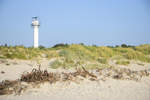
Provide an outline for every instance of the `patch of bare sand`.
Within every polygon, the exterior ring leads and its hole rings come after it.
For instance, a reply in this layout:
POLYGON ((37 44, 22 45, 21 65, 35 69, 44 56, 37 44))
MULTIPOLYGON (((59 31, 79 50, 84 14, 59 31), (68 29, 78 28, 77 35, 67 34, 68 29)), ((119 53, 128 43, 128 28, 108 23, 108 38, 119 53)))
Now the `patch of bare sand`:
MULTIPOLYGON (((137 81, 128 80, 124 80, 108 79, 105 81, 93 81, 85 80, 81 82, 78 84, 71 82, 58 82, 54 84, 51 84, 47 83, 41 84, 39 88, 31 88, 26 91, 20 95, 13 95, 15 94, 10 95, 6 95, 0 96, 0 100, 47 100, 150 100, 150 77, 143 77, 141 81, 135 82, 137 81)), ((32 70, 33 66, 37 64, 35 62, 27 61, 17 61, 17 64, 13 64, 7 65, 5 63, 1 63, 0 66, 0 72, 3 71, 6 73, 0 73, 0 80, 10 79, 13 80, 19 78, 24 71, 28 71, 32 70)), ((45 67, 43 67, 49 70, 52 70, 48 68, 49 66, 45 67)), ((45 66, 49 63, 48 62, 44 62, 45 66)), ((137 67, 135 66, 134 66, 135 68, 137 67)))
POLYGON ((150 100, 150 84, 143 81, 148 80, 150 81, 150 78, 147 79, 142 79, 144 80, 140 82, 121 80, 117 80, 111 79, 104 81, 106 82, 100 81, 98 82, 85 80, 79 84, 73 83, 72 82, 70 83, 67 82, 63 83, 58 82, 55 84, 51 84, 47 83, 41 84, 40 88, 33 88, 28 90, 24 93, 22 95, 18 95, 0 96, 0 100, 41 100, 150 100))

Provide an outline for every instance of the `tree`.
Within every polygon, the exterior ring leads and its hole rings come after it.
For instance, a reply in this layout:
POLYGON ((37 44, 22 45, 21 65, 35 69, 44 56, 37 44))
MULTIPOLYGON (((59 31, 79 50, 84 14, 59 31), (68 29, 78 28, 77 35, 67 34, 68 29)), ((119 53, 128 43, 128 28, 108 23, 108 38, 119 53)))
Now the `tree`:
POLYGON ((122 44, 121 47, 125 48, 129 47, 125 44, 122 44))
POLYGON ((7 47, 7 43, 6 42, 4 46, 7 47))
POLYGON ((45 47, 41 45, 40 44, 39 49, 45 49, 45 47))
POLYGON ((60 43, 55 45, 54 44, 53 48, 62 47, 68 47, 70 45, 66 44, 60 43))

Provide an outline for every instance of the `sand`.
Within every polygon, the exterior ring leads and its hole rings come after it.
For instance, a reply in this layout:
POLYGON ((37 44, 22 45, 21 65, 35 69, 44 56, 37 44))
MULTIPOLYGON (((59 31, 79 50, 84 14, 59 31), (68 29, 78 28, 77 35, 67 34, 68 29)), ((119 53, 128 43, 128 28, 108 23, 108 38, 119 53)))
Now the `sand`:
MULTIPOLYGON (((24 92, 19 95, 12 94, 10 95, 4 95, 0 96, 0 100, 150 100, 150 78, 149 76, 147 77, 142 77, 142 79, 141 80, 137 82, 132 80, 120 80, 108 78, 106 81, 98 80, 100 81, 94 81, 86 80, 82 81, 78 84, 73 82, 58 82, 54 84, 44 83, 39 86, 34 88, 32 87, 28 89, 24 92)), ((4 71, 6 73, 0 73, 0 81, 7 79, 12 80, 18 79, 21 75, 24 72, 31 71, 33 67, 36 67, 36 62, 34 61, 12 60, 8 60, 5 62, 0 62, 0 72, 4 71)), ((133 63, 127 66, 116 65, 116 66, 121 67, 127 67, 133 70, 137 70, 146 69, 150 68, 150 64, 145 62, 144 66, 141 66, 133 62, 133 63)), ((44 60, 46 61, 42 61, 42 69, 46 69, 49 71, 61 71, 59 70, 54 70, 50 68, 49 63, 51 62, 44 60)))

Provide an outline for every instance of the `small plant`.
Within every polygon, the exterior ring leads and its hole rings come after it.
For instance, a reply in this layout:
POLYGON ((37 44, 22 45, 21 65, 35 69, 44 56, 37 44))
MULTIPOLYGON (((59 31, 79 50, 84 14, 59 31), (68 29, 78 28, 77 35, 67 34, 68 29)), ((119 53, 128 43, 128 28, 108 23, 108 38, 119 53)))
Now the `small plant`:
POLYGON ((99 63, 106 64, 108 63, 107 58, 98 58, 97 60, 99 63))
POLYGON ((142 63, 136 63, 139 64, 137 65, 144 66, 144 64, 142 63))
POLYGON ((88 69, 95 69, 99 68, 99 65, 97 64, 88 64, 88 66, 87 64, 85 68, 88 69))
POLYGON ((60 67, 62 67, 62 62, 58 61, 60 60, 56 60, 50 64, 51 68, 56 69, 60 67))
POLYGON ((4 56, 0 56, 0 59, 5 59, 5 57, 4 56))
POLYGON ((11 64, 7 63, 5 64, 8 66, 11 64))
POLYGON ((117 60, 124 59, 124 57, 119 55, 112 57, 113 60, 117 60))
POLYGON ((119 60, 115 63, 121 65, 126 65, 130 64, 130 62, 126 60, 119 60))

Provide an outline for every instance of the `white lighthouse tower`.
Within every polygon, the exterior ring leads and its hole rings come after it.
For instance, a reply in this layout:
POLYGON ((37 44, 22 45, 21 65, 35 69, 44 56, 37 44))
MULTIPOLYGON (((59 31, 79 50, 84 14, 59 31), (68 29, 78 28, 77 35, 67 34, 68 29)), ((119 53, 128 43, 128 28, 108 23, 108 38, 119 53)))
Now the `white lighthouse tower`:
POLYGON ((40 24, 38 20, 38 17, 32 17, 32 24, 31 24, 34 29, 34 48, 38 48, 38 33, 40 24))

